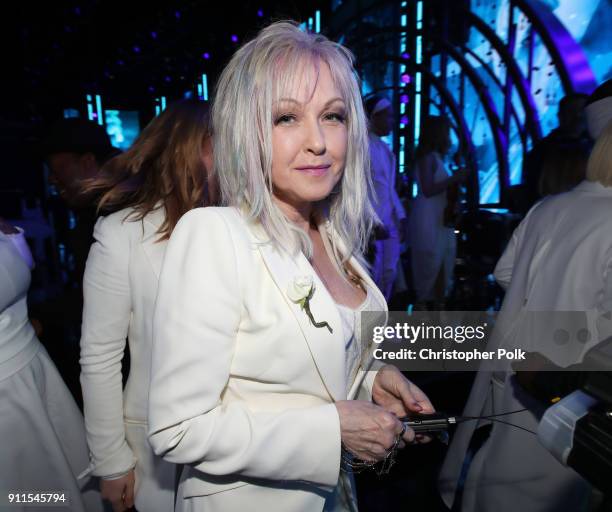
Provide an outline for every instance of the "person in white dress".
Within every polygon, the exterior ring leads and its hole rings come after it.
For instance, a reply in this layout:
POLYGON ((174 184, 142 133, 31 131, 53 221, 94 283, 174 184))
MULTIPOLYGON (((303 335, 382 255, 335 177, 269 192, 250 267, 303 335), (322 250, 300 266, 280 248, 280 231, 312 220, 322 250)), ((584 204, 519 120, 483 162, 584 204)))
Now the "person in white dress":
POLYGON ((433 302, 440 303, 446 298, 451 286, 456 254, 456 238, 453 227, 446 226, 444 220, 444 212, 447 205, 447 190, 465 179, 466 174, 463 169, 450 176, 443 159, 451 147, 450 132, 450 124, 446 118, 434 116, 424 119, 416 155, 415 180, 418 187, 418 193, 412 204, 409 223, 410 231, 412 277, 417 303, 433 302))
MULTIPOLYGON (((506 293, 500 314, 508 328, 508 342, 524 348, 531 338, 539 342, 538 352, 558 366, 565 367, 580 361, 590 348, 612 335, 610 321, 605 319, 612 307, 612 121, 597 141, 588 162, 586 180, 568 192, 548 197, 535 205, 515 231, 495 270, 495 277, 506 293), (570 329, 570 343, 545 345, 540 340, 550 338, 553 328, 539 320, 533 312, 540 312, 542 318, 564 318, 559 315, 552 317, 547 312, 564 312, 564 317, 581 311, 588 320, 590 336, 581 340, 576 333, 577 327, 570 329)), ((512 426, 494 424, 490 436, 473 458, 465 479, 460 509, 466 512, 481 511, 570 512, 587 509, 589 486, 575 471, 563 465, 539 443, 535 435, 512 426)), ((478 374, 463 415, 478 416, 527 409, 520 413, 508 416, 505 420, 524 429, 536 431, 542 414, 548 405, 533 398, 519 383, 512 373, 483 371, 478 374)), ((450 508, 457 499, 457 491, 465 455, 477 422, 468 422, 458 427, 441 472, 440 481, 441 496, 450 508)))
POLYGON ((175 510, 217 512, 260 510, 286 512, 355 510, 350 478, 340 477, 341 453, 372 462, 384 459, 396 445, 415 438, 397 418, 408 410, 433 411, 428 398, 393 366, 374 371, 368 339, 359 337, 357 315, 361 307, 385 313, 385 300, 360 262, 374 217, 367 190, 367 128, 350 52, 321 35, 302 32, 295 23, 281 22, 270 25, 236 52, 219 79, 212 115, 215 151, 223 207, 195 209, 181 218, 170 239, 161 273, 155 316, 149 409, 149 439, 157 454, 183 466, 175 510))
POLYGON ((171 105, 145 128, 129 150, 106 164, 99 178, 89 184, 89 189, 102 193, 98 209, 116 211, 99 219, 94 230, 95 241, 88 256, 84 278, 84 306, 81 345, 81 380, 88 442, 92 456, 91 471, 101 478, 102 496, 111 502, 114 512, 120 512, 134 505, 142 512, 165 512, 173 508, 176 470, 173 465, 154 455, 146 437, 147 423, 146 418, 152 338, 152 321, 159 274, 169 236, 182 214, 195 207, 209 204, 215 189, 206 175, 212 164, 208 126, 208 104, 196 101, 181 101, 171 105), (122 387, 122 362, 127 342, 129 346, 129 375, 124 391, 122 387))
POLYGON ((396 176, 396 161, 395 156, 389 147, 381 138, 388 135, 393 128, 394 117, 391 102, 382 96, 373 96, 367 100, 365 105, 369 123, 369 140, 371 172, 375 195, 373 202, 374 208, 382 225, 384 235, 375 241, 375 254, 372 269, 372 277, 383 293, 387 301, 391 298, 400 260, 401 239, 403 235, 406 214, 395 188, 396 176))
POLYGON ((73 398, 45 349, 38 339, 28 318, 27 299, 32 258, 22 232, 0 220, 0 488, 3 494, 0 508, 15 511, 45 510, 49 507, 37 503, 9 502, 8 493, 63 493, 63 497, 53 502, 54 509, 81 512, 102 512, 102 502, 94 480, 90 477, 78 478, 88 464, 88 455, 83 418, 73 398))

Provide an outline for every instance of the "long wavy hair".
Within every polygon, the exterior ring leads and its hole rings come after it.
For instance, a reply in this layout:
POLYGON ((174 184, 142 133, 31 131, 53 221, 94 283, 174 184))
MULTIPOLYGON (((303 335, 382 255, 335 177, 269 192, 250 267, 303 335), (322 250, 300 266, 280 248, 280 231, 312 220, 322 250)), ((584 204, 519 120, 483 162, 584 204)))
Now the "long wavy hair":
POLYGON ((308 66, 318 71, 323 64, 328 66, 334 83, 347 107, 347 121, 348 143, 345 165, 341 179, 332 194, 315 208, 325 214, 331 223, 331 229, 345 242, 347 251, 340 258, 334 246, 336 262, 341 264, 353 254, 360 256, 365 249, 373 223, 376 217, 369 198, 368 189, 370 185, 367 127, 357 78, 353 66, 353 57, 349 50, 321 35, 301 31, 294 23, 285 21, 271 24, 236 52, 220 77, 212 110, 215 169, 219 170, 219 179, 222 204, 248 210, 250 218, 261 223, 272 242, 293 253, 301 249, 308 258, 312 256, 312 244, 307 234, 289 221, 273 200, 272 171, 272 147, 273 105, 277 100, 298 87, 308 66))
POLYGON ((158 231, 161 240, 168 239, 181 216, 191 209, 211 204, 212 169, 206 169, 203 158, 203 148, 209 137, 209 104, 194 100, 182 100, 171 104, 145 127, 130 149, 107 162, 102 168, 98 176, 86 184, 86 192, 98 192, 98 211, 108 212, 131 208, 126 220, 142 220, 148 213, 161 207, 165 209, 165 219, 158 231))

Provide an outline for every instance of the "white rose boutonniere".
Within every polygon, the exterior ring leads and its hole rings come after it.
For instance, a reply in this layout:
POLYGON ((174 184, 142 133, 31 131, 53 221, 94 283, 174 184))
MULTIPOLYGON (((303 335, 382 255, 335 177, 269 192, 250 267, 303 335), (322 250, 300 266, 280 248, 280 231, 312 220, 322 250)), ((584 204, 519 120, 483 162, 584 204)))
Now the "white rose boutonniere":
POLYGON ((288 287, 287 294, 291 301, 300 305, 308 317, 311 323, 317 328, 326 327, 330 333, 334 333, 331 327, 326 321, 320 322, 315 321, 310 308, 310 300, 314 294, 316 288, 313 279, 311 275, 296 276, 293 281, 288 287))

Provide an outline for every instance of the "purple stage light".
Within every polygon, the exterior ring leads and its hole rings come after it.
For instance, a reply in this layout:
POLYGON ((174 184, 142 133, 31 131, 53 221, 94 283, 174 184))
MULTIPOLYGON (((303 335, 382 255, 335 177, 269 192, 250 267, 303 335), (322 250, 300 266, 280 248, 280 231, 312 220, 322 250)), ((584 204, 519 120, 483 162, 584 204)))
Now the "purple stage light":
POLYGON ((122 66, 126 63, 121 59, 119 59, 118 61, 117 59, 117 64, 121 66, 122 66))
POLYGON ((134 53, 140 53, 141 50, 139 46, 135 45, 133 48, 134 53))
POLYGON ((180 19, 181 17, 181 12, 177 10, 174 14, 176 19, 180 19))
POLYGON ((400 123, 401 123, 405 125, 409 123, 409 120, 407 115, 402 115, 400 119, 400 123))
POLYGON ((208 52, 204 52, 202 55, 203 58, 208 60, 209 58, 210 60, 210 54, 208 52))
POLYGON ((401 75, 401 79, 402 83, 409 84, 411 81, 410 75, 406 74, 402 74, 404 75, 401 75))
POLYGON ((152 39, 156 39, 157 37, 157 32, 153 31, 150 34, 152 39))
POLYGON ((170 82, 171 81, 171 77, 169 76, 165 76, 164 80, 167 82, 170 82))
POLYGON ((401 54, 401 57, 406 60, 410 58, 410 54, 407 52, 405 52, 401 54))
POLYGON ((405 104, 407 104, 409 102, 409 98, 408 95, 401 95, 400 98, 400 103, 405 104))
POLYGON ((155 91, 155 87, 151 85, 151 86, 148 87, 148 91, 152 93, 155 91))
POLYGON ((264 14, 262 9, 258 9, 257 14, 258 17, 263 17, 264 15, 264 14))
POLYGON ((235 43, 239 42, 238 41, 238 36, 236 35, 232 35, 231 37, 231 41, 235 43))

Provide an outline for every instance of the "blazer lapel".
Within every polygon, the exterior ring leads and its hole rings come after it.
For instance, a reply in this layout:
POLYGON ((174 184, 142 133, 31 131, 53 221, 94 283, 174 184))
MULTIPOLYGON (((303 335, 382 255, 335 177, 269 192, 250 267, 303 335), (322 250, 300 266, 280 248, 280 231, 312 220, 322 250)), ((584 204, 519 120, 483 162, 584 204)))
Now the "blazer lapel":
POLYGON ((158 230, 164 222, 165 216, 164 208, 160 207, 146 215, 142 222, 143 228, 143 237, 141 241, 144 253, 153 269, 156 276, 159 279, 160 274, 167 243, 167 241, 158 241, 160 237, 158 230))
POLYGON ((346 399, 344 339, 341 320, 336 307, 331 297, 304 255, 300 252, 298 256, 292 257, 283 250, 275 247, 272 243, 257 243, 268 270, 280 291, 286 304, 296 319, 307 343, 315 365, 326 389, 333 401, 346 399), (311 311, 316 322, 327 321, 333 330, 333 334, 325 327, 318 328, 312 325, 306 314, 299 305, 290 300, 287 291, 295 278, 301 276, 312 276, 315 287, 315 291, 310 301, 311 311))

